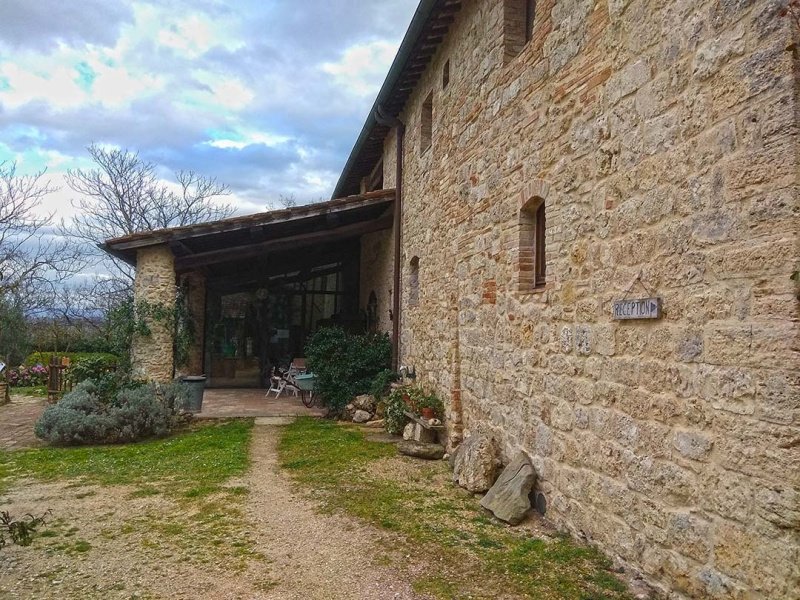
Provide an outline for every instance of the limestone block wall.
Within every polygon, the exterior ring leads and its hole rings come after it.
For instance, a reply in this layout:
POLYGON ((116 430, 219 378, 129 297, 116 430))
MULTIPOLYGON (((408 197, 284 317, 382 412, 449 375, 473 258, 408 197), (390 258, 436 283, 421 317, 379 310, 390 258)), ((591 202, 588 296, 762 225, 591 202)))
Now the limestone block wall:
MULTIPOLYGON (((800 370, 797 286, 789 277, 798 267, 798 40, 773 0, 539 0, 533 39, 516 56, 508 51, 505 6, 501 0, 467 0, 401 117, 407 125, 404 185, 402 363, 416 366, 420 382, 437 390, 449 404, 449 425, 457 443, 460 430, 490 429, 501 441, 506 460, 520 448, 531 454, 548 504, 546 516, 560 526, 586 538, 676 598, 794 598, 800 586, 800 370), (546 202, 546 286, 532 293, 519 287, 519 208, 534 194, 546 202), (657 321, 612 321, 611 303, 628 295, 663 297, 664 317, 657 321), (433 91, 433 144, 425 151, 420 142, 421 104, 433 91), (412 256, 419 256, 419 303, 409 307, 408 280, 412 256), (450 83, 443 88, 441 68, 450 60, 450 83)), ((393 163, 393 143, 387 143, 384 165, 393 163)))
MULTIPOLYGON (((174 267, 174 256, 166 245, 142 248, 137 253, 137 263, 134 287, 134 297, 137 304, 143 301, 152 304, 161 304, 167 307, 173 307, 176 299, 176 279, 174 267)), ((157 321, 148 321, 151 336, 135 336, 132 348, 132 368, 135 377, 163 383, 167 383, 172 380, 174 368, 173 349, 173 333, 167 324, 157 321)))
POLYGON ((393 230, 387 230, 367 234, 361 237, 360 296, 360 308, 366 310, 371 292, 374 291, 377 299, 377 331, 384 332, 392 332, 392 323, 390 319, 390 311, 392 307, 393 289, 393 267, 394 243, 393 230))

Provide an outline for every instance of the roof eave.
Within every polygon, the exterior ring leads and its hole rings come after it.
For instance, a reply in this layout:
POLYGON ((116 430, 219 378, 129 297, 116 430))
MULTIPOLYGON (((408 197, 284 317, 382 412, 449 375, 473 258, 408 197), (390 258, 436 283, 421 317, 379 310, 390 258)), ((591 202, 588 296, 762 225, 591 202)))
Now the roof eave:
POLYGON ((343 188, 346 184, 348 174, 357 160, 363 146, 369 137, 373 128, 377 123, 375 116, 376 111, 379 107, 390 99, 394 92, 394 88, 398 81, 420 35, 437 4, 438 0, 422 0, 416 10, 408 29, 376 99, 338 180, 332 195, 332 199, 343 195, 343 188))

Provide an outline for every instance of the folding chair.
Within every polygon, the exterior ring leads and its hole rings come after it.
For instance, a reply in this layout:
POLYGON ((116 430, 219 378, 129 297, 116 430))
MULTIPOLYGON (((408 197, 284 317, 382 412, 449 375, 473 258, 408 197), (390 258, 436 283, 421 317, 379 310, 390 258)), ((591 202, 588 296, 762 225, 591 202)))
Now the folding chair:
POLYGON ((293 392, 294 396, 297 396, 298 390, 293 381, 289 379, 288 374, 282 374, 273 366, 270 377, 270 387, 264 397, 269 398, 270 393, 274 392, 276 398, 280 396, 287 387, 293 392))

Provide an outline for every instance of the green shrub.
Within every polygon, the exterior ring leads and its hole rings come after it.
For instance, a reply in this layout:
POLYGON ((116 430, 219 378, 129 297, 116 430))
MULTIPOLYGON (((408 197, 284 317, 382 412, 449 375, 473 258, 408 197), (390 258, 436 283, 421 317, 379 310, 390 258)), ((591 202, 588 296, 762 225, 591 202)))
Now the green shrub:
POLYGON ((316 375, 315 390, 334 414, 338 414, 357 395, 369 393, 373 388, 376 376, 389 368, 391 359, 391 345, 387 334, 350 334, 339 328, 322 328, 313 335, 307 344, 305 350, 309 371, 316 375))
POLYGON ((109 414, 115 423, 114 442, 121 443, 130 442, 151 437, 162 437, 168 434, 171 429, 172 412, 166 404, 160 401, 155 384, 149 384, 138 388, 122 390, 109 410, 109 414))
POLYGON ((97 380, 107 375, 111 369, 115 368, 116 363, 111 364, 107 356, 101 355, 88 356, 74 363, 70 369, 70 376, 74 382, 78 383, 87 380, 97 380))
POLYGON ((38 364, 49 365, 51 358, 54 354, 59 357, 68 357, 73 368, 87 360, 94 360, 98 364, 102 364, 104 368, 108 369, 116 366, 119 360, 116 355, 108 353, 78 352, 59 352, 37 351, 28 355, 25 359, 25 365, 32 366, 38 364))
POLYGON ((420 389, 409 386, 402 386, 392 390, 386 401, 386 406, 384 416, 385 430, 392 434, 400 434, 408 420, 405 411, 409 410, 413 412, 417 412, 416 402, 422 393, 420 389))
POLYGON ((379 400, 387 395, 392 382, 396 381, 398 375, 389 369, 384 369, 377 374, 373 379, 372 385, 369 393, 379 400))
POLYGON ((108 442, 112 437, 115 423, 106 410, 106 406, 98 397, 96 388, 92 382, 85 382, 63 397, 57 404, 47 407, 35 424, 34 431, 36 436, 55 445, 77 445, 108 442))
POLYGON ((116 390, 114 396, 105 396, 111 388, 100 385, 94 381, 88 380, 80 384, 57 403, 45 409, 35 426, 36 436, 54 445, 72 445, 124 443, 152 437, 160 437, 168 434, 173 426, 175 409, 181 405, 185 393, 179 383, 167 386, 129 383, 116 390))

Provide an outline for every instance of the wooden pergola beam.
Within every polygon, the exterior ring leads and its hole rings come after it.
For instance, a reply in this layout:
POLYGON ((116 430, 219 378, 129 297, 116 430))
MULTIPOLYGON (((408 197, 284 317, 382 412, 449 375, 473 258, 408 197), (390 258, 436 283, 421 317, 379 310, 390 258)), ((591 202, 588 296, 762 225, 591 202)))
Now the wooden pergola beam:
POLYGON ((353 237, 389 228, 392 224, 392 218, 390 214, 377 219, 329 229, 280 238, 258 243, 248 244, 223 249, 204 252, 176 259, 176 271, 183 271, 205 265, 220 263, 260 256, 266 253, 284 250, 290 250, 349 237, 353 237))

